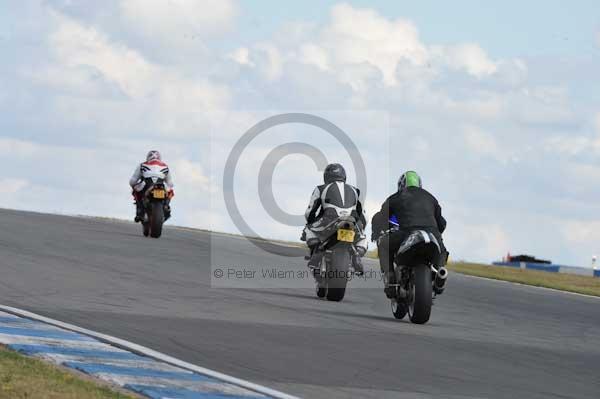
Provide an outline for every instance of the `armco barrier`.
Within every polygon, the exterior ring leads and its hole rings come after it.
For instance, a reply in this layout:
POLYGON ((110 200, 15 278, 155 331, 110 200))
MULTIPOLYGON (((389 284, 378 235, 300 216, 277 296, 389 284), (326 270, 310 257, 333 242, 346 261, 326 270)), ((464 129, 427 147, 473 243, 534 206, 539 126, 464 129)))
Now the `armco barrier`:
POLYGON ((511 267, 515 268, 528 269, 557 273, 573 274, 587 276, 600 277, 600 270, 596 270, 589 268, 559 265, 549 264, 532 263, 524 262, 493 262, 493 265, 498 266, 511 267))

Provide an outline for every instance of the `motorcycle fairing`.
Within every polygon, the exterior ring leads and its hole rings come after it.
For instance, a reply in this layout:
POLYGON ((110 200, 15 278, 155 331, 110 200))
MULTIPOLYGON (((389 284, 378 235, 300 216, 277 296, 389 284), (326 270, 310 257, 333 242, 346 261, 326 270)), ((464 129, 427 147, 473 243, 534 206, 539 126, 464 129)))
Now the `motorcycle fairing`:
POLYGON ((433 262, 438 257, 441 252, 441 249, 438 241, 433 234, 424 230, 413 230, 400 246, 396 254, 396 258, 397 264, 408 265, 412 264, 414 262, 433 262))
POLYGON ((168 173, 168 168, 165 167, 163 163, 162 165, 156 164, 142 164, 141 169, 143 179, 151 179, 155 182, 159 179, 165 180, 167 171, 168 173))

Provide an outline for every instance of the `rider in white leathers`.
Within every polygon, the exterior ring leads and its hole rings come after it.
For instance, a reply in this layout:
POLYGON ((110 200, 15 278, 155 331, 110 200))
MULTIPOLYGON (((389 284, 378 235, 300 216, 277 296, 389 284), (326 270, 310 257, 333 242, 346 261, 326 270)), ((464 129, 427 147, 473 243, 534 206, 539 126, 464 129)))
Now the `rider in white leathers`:
MULTIPOLYGON (((136 200, 136 214, 135 221, 138 222, 142 220, 144 213, 143 204, 141 196, 146 184, 144 179, 151 177, 158 177, 163 179, 166 188, 168 192, 169 201, 174 196, 173 183, 170 171, 168 165, 161 160, 161 156, 159 152, 154 150, 148 152, 146 159, 146 161, 137 166, 129 182, 129 183, 133 190, 133 194, 136 200)), ((167 217, 170 216, 170 212, 168 212, 167 217)))
POLYGON ((329 164, 324 171, 324 184, 316 187, 311 197, 305 216, 307 224, 303 232, 302 239, 306 241, 311 253, 309 267, 314 268, 318 267, 323 253, 316 251, 320 243, 317 232, 322 230, 332 221, 341 216, 354 216, 357 220, 357 225, 359 232, 355 245, 357 253, 352 256, 352 263, 355 270, 358 274, 363 274, 363 266, 360 258, 364 256, 367 250, 367 240, 363 233, 366 223, 366 218, 362 206, 359 189, 346 183, 346 172, 341 164, 329 164))

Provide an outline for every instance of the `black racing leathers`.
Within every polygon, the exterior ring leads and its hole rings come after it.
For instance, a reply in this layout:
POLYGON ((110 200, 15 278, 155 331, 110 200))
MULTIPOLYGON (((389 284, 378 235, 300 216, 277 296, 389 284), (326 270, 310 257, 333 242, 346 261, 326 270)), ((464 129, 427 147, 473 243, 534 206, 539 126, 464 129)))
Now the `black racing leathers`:
POLYGON ((372 219, 373 240, 378 240, 378 245, 380 264, 383 271, 388 271, 395 254, 410 232, 418 229, 428 231, 435 235, 441 247, 440 259, 436 263, 440 265, 445 264, 446 252, 441 235, 446 228, 446 221, 442 215, 441 208, 436 198, 426 190, 418 187, 408 187, 390 196, 383 204, 381 209, 372 219), (397 225, 393 226, 389 223, 391 215, 396 217, 397 225))

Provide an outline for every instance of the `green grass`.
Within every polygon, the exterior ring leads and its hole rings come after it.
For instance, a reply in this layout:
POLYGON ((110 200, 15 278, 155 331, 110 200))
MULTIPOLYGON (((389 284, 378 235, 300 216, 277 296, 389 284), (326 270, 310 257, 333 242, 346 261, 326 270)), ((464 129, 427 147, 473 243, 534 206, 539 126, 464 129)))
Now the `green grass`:
POLYGON ((74 373, 62 369, 37 359, 24 356, 0 346, 0 398, 13 399, 85 399, 89 398, 98 399, 131 399, 138 396, 131 396, 116 392, 89 379, 84 376, 78 376, 74 373))
POLYGON ((373 259, 378 259, 378 251, 376 247, 375 249, 367 251, 367 252, 365 255, 366 258, 373 259))
POLYGON ((461 262, 450 263, 447 268, 452 271, 463 274, 519 283, 535 286, 550 288, 566 291, 596 296, 600 296, 600 278, 588 276, 555 273, 540 271, 498 266, 491 266, 461 262))

